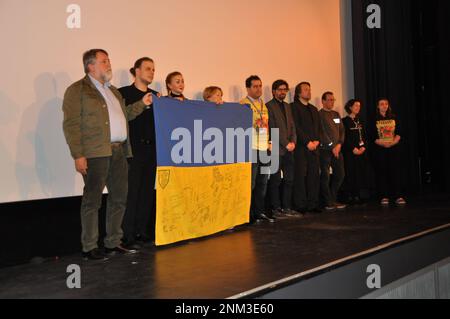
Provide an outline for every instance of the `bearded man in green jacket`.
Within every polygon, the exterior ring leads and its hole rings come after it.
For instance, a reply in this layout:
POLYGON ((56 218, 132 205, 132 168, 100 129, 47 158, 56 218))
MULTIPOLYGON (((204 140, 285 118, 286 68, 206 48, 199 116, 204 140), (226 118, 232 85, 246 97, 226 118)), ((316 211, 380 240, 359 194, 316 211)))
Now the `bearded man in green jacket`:
POLYGON ((81 237, 84 260, 105 260, 116 254, 128 254, 137 252, 122 247, 121 242, 123 234, 121 226, 126 206, 128 178, 127 158, 132 156, 129 140, 128 123, 144 111, 146 107, 152 104, 152 95, 147 93, 141 101, 129 106, 125 106, 123 98, 117 89, 110 84, 112 77, 112 71, 108 53, 101 49, 91 49, 83 54, 83 63, 86 76, 73 84, 66 90, 63 103, 64 120, 63 125, 64 134, 72 156, 74 158, 76 171, 82 174, 85 183, 81 208, 81 220, 82 232, 81 237), (101 207, 103 191, 106 185, 108 192, 106 219, 106 236, 104 240, 105 251, 98 250, 98 212, 101 207))

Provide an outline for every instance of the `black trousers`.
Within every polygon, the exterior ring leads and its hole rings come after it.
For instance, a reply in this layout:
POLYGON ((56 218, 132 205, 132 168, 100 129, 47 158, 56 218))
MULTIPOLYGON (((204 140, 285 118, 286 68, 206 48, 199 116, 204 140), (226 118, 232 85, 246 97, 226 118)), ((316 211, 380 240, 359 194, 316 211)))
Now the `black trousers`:
POLYGON ((375 145, 373 151, 375 163, 374 164, 376 170, 377 190, 380 197, 383 198, 398 198, 402 196, 402 184, 401 180, 402 176, 401 171, 402 167, 400 146, 398 145, 392 148, 388 149, 375 145))
POLYGON ((259 151, 258 154, 258 158, 257 163, 252 163, 252 183, 251 210, 250 215, 251 219, 257 219, 261 214, 265 213, 265 201, 267 190, 268 179, 269 175, 267 174, 262 174, 261 169, 266 165, 261 162, 259 158, 259 151))
POLYGON ((361 198, 364 191, 368 191, 371 186, 371 182, 373 175, 367 151, 361 156, 354 155, 352 151, 347 150, 343 153, 345 161, 345 177, 344 182, 342 186, 342 192, 347 199, 356 198, 354 197, 361 198))
POLYGON ((319 208, 320 175, 320 154, 318 150, 313 152, 309 151, 306 147, 300 146, 295 153, 295 173, 293 197, 293 201, 295 209, 300 210, 311 210, 319 208))
POLYGON ((156 153, 150 144, 147 151, 136 153, 134 158, 129 161, 129 175, 127 207, 123 222, 124 240, 131 242, 139 235, 149 239, 155 239, 156 209, 156 193, 155 189, 156 167, 156 153))
POLYGON ((280 167, 278 171, 270 176, 269 185, 269 189, 271 208, 276 209, 282 208, 283 209, 292 209, 292 194, 294 178, 294 154, 289 152, 279 158, 280 167), (282 188, 280 189, 281 184, 282 188))
POLYGON ((337 199, 337 195, 344 180, 345 174, 344 159, 341 153, 338 159, 334 156, 331 150, 320 150, 320 165, 321 169, 320 178, 321 181, 320 192, 325 205, 327 206, 331 206, 335 204, 337 199), (333 172, 332 177, 330 183, 330 166, 333 172))

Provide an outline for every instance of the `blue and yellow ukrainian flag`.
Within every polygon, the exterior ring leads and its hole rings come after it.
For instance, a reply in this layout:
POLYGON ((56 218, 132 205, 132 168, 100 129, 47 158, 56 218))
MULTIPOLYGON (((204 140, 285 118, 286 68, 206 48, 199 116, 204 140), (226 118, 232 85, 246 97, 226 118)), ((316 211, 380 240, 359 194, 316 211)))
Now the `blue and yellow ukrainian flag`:
POLYGON ((234 136, 233 143, 230 139, 230 131, 241 134, 252 127, 252 110, 239 104, 229 103, 220 106, 206 102, 192 101, 180 101, 167 98, 155 98, 153 107, 155 116, 157 159, 157 167, 156 190, 157 194, 156 217, 156 245, 165 245, 185 240, 202 237, 226 230, 232 227, 248 223, 251 198, 251 134, 244 139, 234 136), (241 156, 243 150, 246 156, 241 156))

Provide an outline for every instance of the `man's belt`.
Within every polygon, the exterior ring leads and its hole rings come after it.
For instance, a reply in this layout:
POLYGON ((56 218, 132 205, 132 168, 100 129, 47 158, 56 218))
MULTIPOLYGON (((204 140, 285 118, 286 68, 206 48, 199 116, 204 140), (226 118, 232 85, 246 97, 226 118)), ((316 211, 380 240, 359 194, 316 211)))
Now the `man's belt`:
POLYGON ((113 142, 112 144, 111 142, 111 147, 114 148, 122 147, 125 143, 126 142, 113 142))

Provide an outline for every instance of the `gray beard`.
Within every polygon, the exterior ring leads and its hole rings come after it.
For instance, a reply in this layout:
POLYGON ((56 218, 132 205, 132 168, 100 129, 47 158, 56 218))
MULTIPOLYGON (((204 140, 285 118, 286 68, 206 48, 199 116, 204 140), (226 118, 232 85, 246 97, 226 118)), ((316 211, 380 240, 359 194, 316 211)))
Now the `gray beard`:
POLYGON ((102 80, 105 82, 109 82, 111 81, 113 76, 112 73, 113 72, 108 72, 102 75, 102 80))

